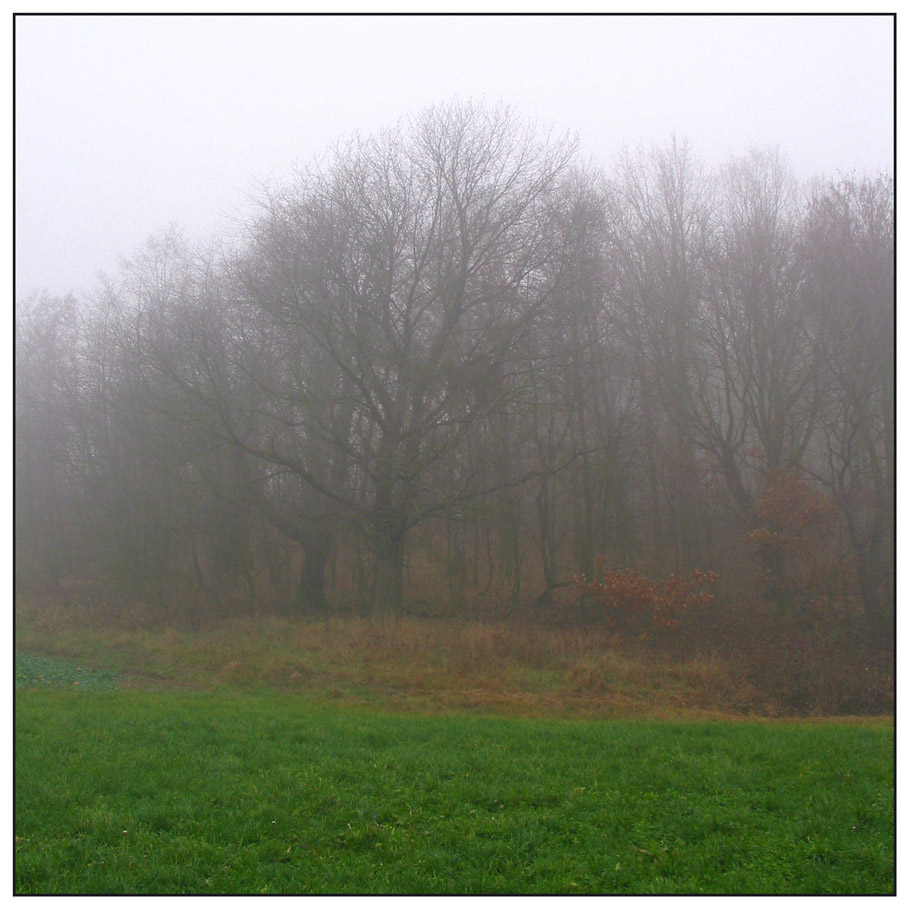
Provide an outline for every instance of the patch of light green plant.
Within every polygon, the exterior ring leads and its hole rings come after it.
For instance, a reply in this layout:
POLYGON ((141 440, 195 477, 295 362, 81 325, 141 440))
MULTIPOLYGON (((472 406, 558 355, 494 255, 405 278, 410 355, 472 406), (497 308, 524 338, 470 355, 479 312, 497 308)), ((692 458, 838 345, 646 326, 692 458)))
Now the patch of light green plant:
POLYGON ((73 662, 56 658, 50 658, 29 653, 16 653, 15 658, 15 689, 34 688, 75 688, 85 690, 108 690, 118 688, 119 674, 113 671, 93 669, 73 662))

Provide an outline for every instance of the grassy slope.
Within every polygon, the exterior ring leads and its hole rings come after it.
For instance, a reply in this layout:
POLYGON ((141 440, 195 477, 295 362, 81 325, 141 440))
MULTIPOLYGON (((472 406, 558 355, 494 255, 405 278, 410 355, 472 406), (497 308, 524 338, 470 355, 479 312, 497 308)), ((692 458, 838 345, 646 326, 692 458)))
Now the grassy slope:
POLYGON ((203 692, 153 691, 19 690, 16 707, 16 892, 176 893, 261 892, 566 892, 749 892, 868 893, 894 890, 892 724, 718 723, 565 720, 387 714, 308 701, 287 692, 224 689, 203 692))
MULTIPOLYGON (((772 716, 794 712, 787 700, 755 687, 738 664, 707 655, 681 659, 616 648, 605 634, 502 624, 402 620, 381 626, 353 617, 308 622, 268 618, 226 621, 205 630, 191 631, 158 626, 141 628, 99 620, 89 623, 62 611, 17 608, 16 640, 20 652, 63 657, 102 669, 126 672, 124 684, 177 686, 195 688, 268 686, 306 694, 312 693, 396 709, 478 709, 523 715, 624 717, 638 715, 669 717, 740 714, 772 716)), ((818 698, 807 713, 829 714, 818 698)))

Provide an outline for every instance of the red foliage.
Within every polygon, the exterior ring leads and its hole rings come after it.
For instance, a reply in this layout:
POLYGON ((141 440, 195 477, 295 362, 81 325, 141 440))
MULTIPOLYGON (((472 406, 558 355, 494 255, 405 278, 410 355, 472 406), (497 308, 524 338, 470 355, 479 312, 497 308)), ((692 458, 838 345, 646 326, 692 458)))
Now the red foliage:
POLYGON ((607 618, 622 624, 634 624, 661 630, 673 627, 678 624, 680 615, 696 605, 707 605, 713 601, 713 594, 703 589, 717 580, 715 572, 696 569, 686 578, 672 574, 663 582, 654 582, 633 569, 613 570, 605 568, 603 560, 597 559, 598 577, 592 580, 580 576, 574 583, 584 594, 592 596, 605 607, 607 618))
POLYGON ((827 586, 831 571, 827 549, 823 537, 833 513, 833 507, 796 475, 780 470, 767 476, 765 490, 754 508, 754 525, 747 538, 760 556, 764 569, 765 592, 780 606, 813 603, 827 586))
POLYGON ((827 519, 831 512, 831 506, 818 494, 809 488, 805 482, 798 477, 785 471, 778 471, 767 477, 765 490, 755 507, 755 528, 751 535, 754 540, 783 552, 795 551, 804 544, 805 537, 827 519))

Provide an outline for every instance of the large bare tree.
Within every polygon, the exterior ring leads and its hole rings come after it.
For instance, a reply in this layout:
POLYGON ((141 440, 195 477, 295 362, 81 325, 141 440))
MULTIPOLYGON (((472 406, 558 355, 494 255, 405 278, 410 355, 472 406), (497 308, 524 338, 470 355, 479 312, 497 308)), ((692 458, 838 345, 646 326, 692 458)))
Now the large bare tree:
POLYGON ((260 458, 297 476, 311 491, 356 520, 371 542, 375 558, 372 603, 379 610, 400 608, 407 532, 424 518, 477 491, 465 475, 455 488, 440 489, 427 482, 438 461, 456 456, 473 426, 503 405, 512 351, 532 324, 551 289, 545 270, 560 255, 547 228, 549 200, 574 151, 571 142, 541 139, 503 107, 488 110, 466 104, 431 109, 398 129, 341 147, 329 167, 302 172, 295 185, 266 197, 264 215, 255 228, 253 265, 245 272, 245 310, 257 310, 248 323, 256 326, 246 372, 264 393, 254 415, 258 427, 245 435, 243 444, 260 458))

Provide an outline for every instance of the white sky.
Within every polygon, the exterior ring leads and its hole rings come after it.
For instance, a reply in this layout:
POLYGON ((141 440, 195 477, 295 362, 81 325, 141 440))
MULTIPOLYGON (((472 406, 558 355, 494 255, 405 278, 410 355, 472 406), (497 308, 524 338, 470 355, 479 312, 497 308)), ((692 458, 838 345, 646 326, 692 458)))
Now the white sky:
POLYGON ((579 134, 582 155, 609 167, 622 147, 665 143, 674 132, 711 164, 759 145, 778 145, 801 177, 893 170, 893 19, 873 16, 497 17, 51 17, 16 19, 16 291, 20 297, 39 287, 57 294, 94 287, 99 271, 113 272, 119 255, 131 255, 149 235, 176 221, 191 238, 205 239, 225 228, 258 179, 288 175, 295 160, 308 161, 354 130, 368 134, 428 105, 457 98, 507 102, 545 126, 579 134))

